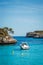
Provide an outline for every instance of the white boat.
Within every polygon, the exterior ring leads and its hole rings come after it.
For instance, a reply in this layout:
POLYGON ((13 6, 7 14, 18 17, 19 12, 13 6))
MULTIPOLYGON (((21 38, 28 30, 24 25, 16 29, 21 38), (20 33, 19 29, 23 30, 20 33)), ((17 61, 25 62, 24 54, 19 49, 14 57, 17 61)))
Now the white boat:
POLYGON ((30 48, 30 46, 26 43, 28 42, 22 42, 20 45, 21 49, 26 50, 30 48))

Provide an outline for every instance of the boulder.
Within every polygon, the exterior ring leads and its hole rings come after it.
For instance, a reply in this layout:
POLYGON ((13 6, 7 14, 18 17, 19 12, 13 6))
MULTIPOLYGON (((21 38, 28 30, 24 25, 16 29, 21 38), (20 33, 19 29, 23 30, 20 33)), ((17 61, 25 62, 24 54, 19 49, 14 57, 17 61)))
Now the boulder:
POLYGON ((3 43, 3 44, 15 44, 17 41, 16 39, 12 38, 13 37, 7 36, 3 38, 3 40, 2 41, 0 41, 1 44, 3 43), (3 42, 2 42, 3 41, 3 42))

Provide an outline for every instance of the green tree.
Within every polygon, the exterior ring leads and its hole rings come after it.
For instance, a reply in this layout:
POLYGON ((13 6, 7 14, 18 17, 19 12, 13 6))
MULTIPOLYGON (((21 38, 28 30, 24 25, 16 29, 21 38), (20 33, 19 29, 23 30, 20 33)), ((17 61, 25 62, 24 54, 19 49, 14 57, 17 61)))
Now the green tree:
POLYGON ((14 32, 12 28, 4 27, 3 30, 4 28, 4 32, 5 30, 8 34, 9 36, 9 32, 10 33, 14 34, 14 32))

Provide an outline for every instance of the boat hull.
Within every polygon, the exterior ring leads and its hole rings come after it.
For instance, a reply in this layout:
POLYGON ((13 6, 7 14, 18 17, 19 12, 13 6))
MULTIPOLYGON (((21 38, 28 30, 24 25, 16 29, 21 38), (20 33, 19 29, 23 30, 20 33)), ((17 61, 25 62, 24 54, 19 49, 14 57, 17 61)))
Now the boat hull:
POLYGON ((24 47, 25 46, 21 46, 21 49, 23 50, 27 50, 31 47, 28 46, 24 47))

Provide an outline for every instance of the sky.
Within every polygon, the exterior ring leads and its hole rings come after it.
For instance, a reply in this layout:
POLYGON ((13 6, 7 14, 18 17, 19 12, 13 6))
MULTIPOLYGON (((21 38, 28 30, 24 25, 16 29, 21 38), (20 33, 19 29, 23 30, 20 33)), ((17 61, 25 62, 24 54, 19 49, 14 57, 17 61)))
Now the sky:
POLYGON ((17 36, 25 36, 27 32, 29 32, 37 30, 43 30, 43 0, 0 0, 0 27, 8 27, 13 28, 14 32, 15 30, 14 35, 17 36))

